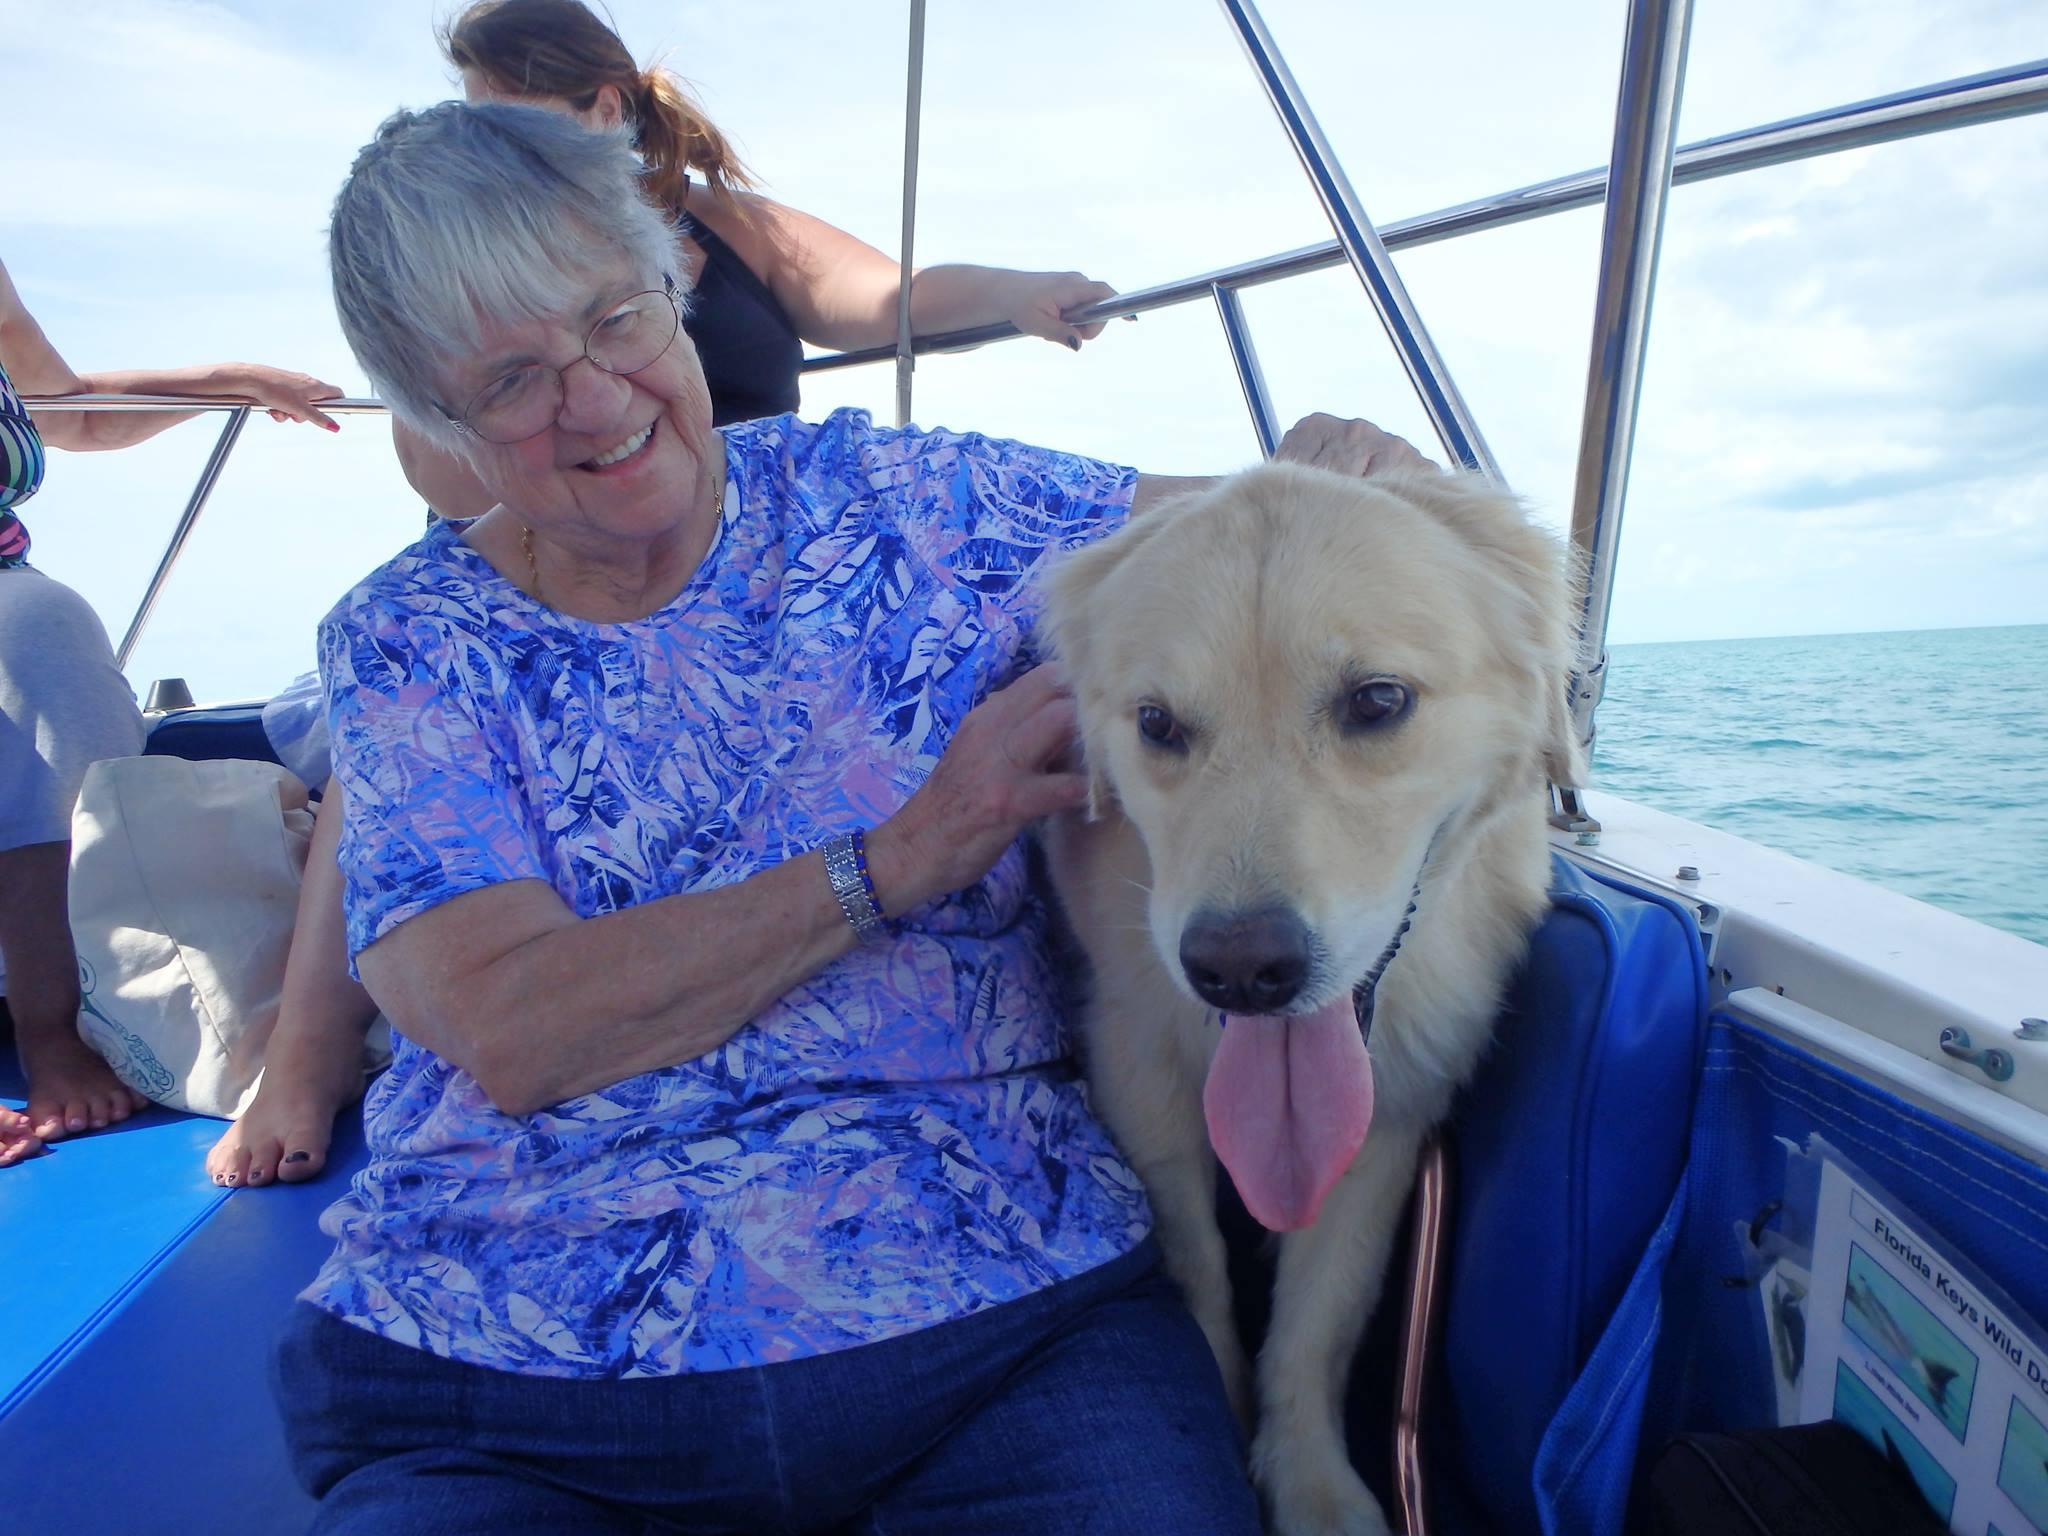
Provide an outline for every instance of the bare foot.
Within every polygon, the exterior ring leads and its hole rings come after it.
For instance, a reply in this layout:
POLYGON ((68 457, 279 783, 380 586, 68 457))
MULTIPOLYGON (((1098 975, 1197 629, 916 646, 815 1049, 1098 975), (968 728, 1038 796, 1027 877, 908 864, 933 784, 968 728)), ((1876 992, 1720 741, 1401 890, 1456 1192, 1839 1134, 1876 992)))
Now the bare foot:
POLYGON ((17 1046, 28 1082, 27 1117, 34 1136, 48 1143, 123 1121, 150 1102, 121 1082, 103 1058, 86 1045, 74 1030, 30 1031, 17 1021, 17 1046))
POLYGON ((8 1167, 38 1155, 44 1151, 44 1144, 32 1131, 28 1116, 19 1111, 0 1104, 0 1168, 8 1167))
POLYGON ((4 957, 16 1049, 27 1080, 27 1117, 32 1135, 45 1143, 99 1129, 125 1119, 149 1101, 129 1089, 79 1035, 80 976, 69 928, 66 901, 69 842, 46 842, 0 851, 0 957, 4 957))
POLYGON ((323 1172, 336 1113, 362 1092, 365 1037, 377 1013, 369 994, 349 976, 340 873, 335 861, 344 795, 331 778, 316 818, 275 1027, 265 1048, 265 1068, 254 1101, 210 1150, 205 1164, 217 1185, 247 1187, 312 1179, 323 1172))
POLYGON ((313 1179, 323 1172, 336 1115, 359 1096, 363 1083, 361 1038, 359 1034, 341 1040, 347 1051, 322 1064, 291 1053, 272 1052, 254 1099, 241 1117, 230 1125, 206 1157, 206 1169, 216 1184, 231 1187, 260 1187, 274 1182, 295 1183, 313 1179))

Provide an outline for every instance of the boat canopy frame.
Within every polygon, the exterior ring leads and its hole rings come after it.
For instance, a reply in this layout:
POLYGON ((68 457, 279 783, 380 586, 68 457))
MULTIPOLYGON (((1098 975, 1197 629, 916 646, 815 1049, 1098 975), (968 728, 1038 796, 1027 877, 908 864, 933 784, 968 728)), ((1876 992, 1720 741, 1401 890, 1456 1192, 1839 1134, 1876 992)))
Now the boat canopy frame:
MULTIPOLYGON (((1213 302, 1262 454, 1276 451, 1280 430, 1240 297, 1249 288, 1349 264, 1359 278, 1451 461, 1506 483, 1392 264, 1391 253, 1600 204, 1604 224, 1570 529, 1584 590, 1570 706, 1589 757, 1607 661, 1605 644, 1665 206, 1671 187, 2048 110, 2048 58, 1868 98, 1679 146, 1675 144, 1692 0, 1628 0, 1609 165, 1541 181, 1376 227, 1367 216, 1252 0, 1219 0, 1333 228, 1333 239, 1122 294, 1069 312, 1077 326, 1203 301, 1213 302)), ((115 654, 125 668, 247 421, 252 402, 236 398, 88 394, 24 399, 29 406, 65 409, 215 411, 228 414, 115 654)), ((898 418, 911 419, 911 367, 918 355, 968 350, 1023 334, 1005 323, 911 337, 906 281, 895 343, 806 358, 804 373, 894 361, 898 418)), ((901 262, 908 275, 915 213, 925 0, 911 0, 905 129, 901 262)), ((1598 830, 1573 787, 1554 788, 1552 823, 1596 842, 1598 830)), ((329 413, 383 413, 388 407, 374 398, 321 402, 329 413)))

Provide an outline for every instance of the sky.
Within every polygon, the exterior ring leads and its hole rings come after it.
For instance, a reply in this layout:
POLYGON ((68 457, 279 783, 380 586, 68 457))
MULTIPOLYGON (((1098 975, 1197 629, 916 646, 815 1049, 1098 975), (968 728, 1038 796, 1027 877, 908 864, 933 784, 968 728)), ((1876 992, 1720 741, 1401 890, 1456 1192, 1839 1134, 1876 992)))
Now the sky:
MULTIPOLYGON (((1610 639, 1625 642, 2048 621, 2048 119, 2034 117, 1678 189, 1668 216, 1610 639)), ((250 359, 291 366, 367 394, 334 321, 324 272, 325 215, 354 154, 388 111, 455 93, 432 39, 447 0, 364 0, 324 7, 259 0, 0 0, 0 98, 10 105, 0 257, 58 347, 79 370, 250 359)), ((1210 0, 935 0, 929 5, 917 259, 1080 270, 1128 290, 1328 239, 1328 226, 1220 10, 1210 0)), ((1264 0, 1263 11, 1370 216, 1382 223, 1605 162, 1621 43, 1620 2, 1264 0)), ((351 417, 339 436, 252 420, 129 668, 132 682, 183 675, 203 701, 264 696, 312 665, 313 623, 349 584, 417 534, 421 516, 378 419, 351 417)), ((906 0, 611 0, 628 46, 681 72, 776 197, 894 251, 899 223, 906 0)), ((1555 526, 1567 523, 1588 356, 1599 216, 1588 210, 1400 255, 1398 268, 1511 483, 1555 526)), ((1163 473, 1224 473, 1258 452, 1212 308, 1196 305, 1118 325, 1079 355, 1030 340, 919 363, 915 419, 1086 451, 1163 473)), ((2045 0, 1697 0, 1680 141, 2048 54, 2045 0)), ((86 594, 119 638, 220 423, 205 417, 123 454, 57 455, 29 516, 39 565, 86 594)), ((1354 275, 1341 268, 1247 294, 1254 338, 1283 419, 1315 410, 1368 417, 1436 448, 1354 275)), ((811 376, 805 415, 852 403, 893 418, 888 366, 811 376)))

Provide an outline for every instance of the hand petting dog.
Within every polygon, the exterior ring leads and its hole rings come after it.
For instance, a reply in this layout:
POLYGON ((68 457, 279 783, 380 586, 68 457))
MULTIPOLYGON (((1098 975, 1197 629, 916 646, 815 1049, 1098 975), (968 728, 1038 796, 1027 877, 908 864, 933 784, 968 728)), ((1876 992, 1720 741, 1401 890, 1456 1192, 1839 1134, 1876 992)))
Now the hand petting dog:
POLYGON ((1387 432, 1366 420, 1337 418, 1317 412, 1300 420, 1284 435, 1274 455, 1276 460, 1300 463, 1345 475, 1362 477, 1392 472, 1440 468, 1404 439, 1387 432))

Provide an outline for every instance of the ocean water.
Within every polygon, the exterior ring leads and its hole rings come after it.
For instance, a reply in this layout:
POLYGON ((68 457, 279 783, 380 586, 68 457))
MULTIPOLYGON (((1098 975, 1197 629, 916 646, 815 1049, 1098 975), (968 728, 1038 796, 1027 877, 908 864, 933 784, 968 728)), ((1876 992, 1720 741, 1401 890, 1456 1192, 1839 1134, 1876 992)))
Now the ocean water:
POLYGON ((2048 944, 2048 626, 2015 627, 1614 646, 1599 721, 1594 786, 1860 877, 2039 942, 2048 944))

